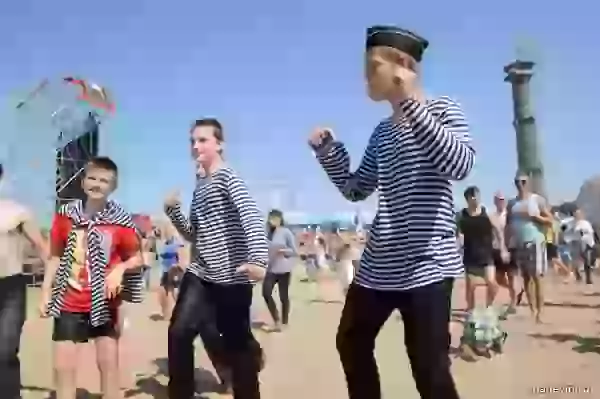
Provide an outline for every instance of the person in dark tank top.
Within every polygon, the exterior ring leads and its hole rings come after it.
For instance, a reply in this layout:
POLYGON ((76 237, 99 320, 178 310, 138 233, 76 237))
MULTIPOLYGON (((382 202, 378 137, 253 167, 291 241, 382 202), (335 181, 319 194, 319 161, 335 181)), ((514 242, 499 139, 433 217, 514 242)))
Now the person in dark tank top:
POLYGON ((463 258, 466 274, 466 294, 467 310, 472 311, 475 306, 475 288, 480 285, 482 280, 487 291, 486 300, 486 308, 492 305, 498 290, 498 286, 495 277, 495 268, 493 260, 493 238, 494 228, 491 220, 485 209, 480 202, 480 191, 475 185, 465 189, 464 196, 468 206, 461 211, 458 228, 463 240, 463 258))

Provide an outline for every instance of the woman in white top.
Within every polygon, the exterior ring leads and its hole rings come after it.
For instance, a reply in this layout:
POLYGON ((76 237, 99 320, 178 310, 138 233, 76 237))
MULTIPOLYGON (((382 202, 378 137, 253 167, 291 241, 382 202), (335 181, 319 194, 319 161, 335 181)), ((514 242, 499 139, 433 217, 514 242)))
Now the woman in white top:
MULTIPOLYGON (((585 219, 585 215, 581 209, 577 209, 574 213, 574 219, 571 244, 570 247, 577 280, 579 281, 582 279, 581 274, 585 270, 586 262, 591 263, 591 254, 595 245, 594 232, 593 228, 590 222, 585 219)), ((585 282, 591 284, 590 280, 585 282)), ((594 266, 590 264, 587 266, 591 267, 594 266)))

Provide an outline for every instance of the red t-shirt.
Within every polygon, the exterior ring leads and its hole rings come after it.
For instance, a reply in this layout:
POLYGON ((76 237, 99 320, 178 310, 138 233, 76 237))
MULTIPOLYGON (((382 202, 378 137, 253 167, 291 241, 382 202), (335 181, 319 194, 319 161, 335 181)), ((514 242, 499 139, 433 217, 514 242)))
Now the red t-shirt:
MULTIPOLYGON (((64 297, 62 311, 78 313, 85 313, 90 312, 92 303, 91 288, 89 278, 86 239, 86 230, 78 228, 78 238, 71 273, 64 297)), ((106 271, 107 276, 113 267, 127 260, 140 250, 139 239, 135 229, 114 225, 101 225, 96 227, 104 234, 106 246, 109 251, 109 260, 106 271)), ((59 257, 63 255, 68 237, 72 229, 72 222, 68 217, 56 214, 53 221, 50 233, 52 255, 59 257)), ((120 300, 111 302, 111 307, 118 307, 120 300)))

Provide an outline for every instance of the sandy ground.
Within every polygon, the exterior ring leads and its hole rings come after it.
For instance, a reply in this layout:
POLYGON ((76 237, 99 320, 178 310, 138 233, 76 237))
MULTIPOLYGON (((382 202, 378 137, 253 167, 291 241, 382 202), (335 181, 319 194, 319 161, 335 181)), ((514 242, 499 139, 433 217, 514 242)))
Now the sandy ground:
MULTIPOLYGON (((600 398, 600 343, 599 332, 600 282, 590 288, 553 282, 548 287, 548 306, 544 325, 533 325, 526 307, 521 307, 518 314, 504 323, 509 335, 504 354, 474 363, 454 360, 453 371, 462 399, 585 398, 600 398)), ((326 283, 320 290, 313 285, 296 280, 293 285, 291 327, 283 333, 267 333, 257 328, 256 334, 266 350, 268 363, 261 376, 263 399, 347 399, 344 380, 334 345, 336 328, 341 308, 341 295, 335 283, 326 283)), ((128 370, 123 376, 124 394, 127 398, 166 398, 166 322, 153 320, 157 305, 153 294, 142 304, 129 307, 130 327, 124 339, 125 360, 128 370)), ((22 341, 23 398, 47 398, 51 391, 51 356, 50 335, 51 321, 38 319, 33 314, 37 290, 31 288, 30 297, 31 316, 26 325, 22 341)), ((418 398, 403 345, 401 320, 395 316, 388 321, 377 342, 377 357, 380 368, 384 397, 409 399, 418 398)), ((82 397, 98 397, 98 377, 94 362, 94 349, 91 344, 81 350, 79 383, 82 388, 82 397)), ((215 381, 201 345, 197 344, 198 397, 210 399, 228 397, 214 393, 215 381)), ((263 302, 257 291, 253 314, 257 325, 269 321, 263 302)), ((461 308, 462 282, 455 289, 455 308, 461 308)), ((456 346, 461 329, 459 322, 452 326, 456 346)), ((506 301, 506 294, 501 294, 500 302, 506 301)))

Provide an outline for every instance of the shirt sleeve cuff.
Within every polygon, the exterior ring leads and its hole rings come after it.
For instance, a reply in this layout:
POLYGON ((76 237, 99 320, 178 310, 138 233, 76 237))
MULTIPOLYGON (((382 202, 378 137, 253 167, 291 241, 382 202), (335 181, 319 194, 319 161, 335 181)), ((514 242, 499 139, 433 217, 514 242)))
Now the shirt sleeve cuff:
POLYGON ((313 153, 314 155, 317 159, 326 158, 330 153, 337 143, 336 141, 333 141, 326 144, 316 147, 313 148, 313 153))
POLYGON ((267 263, 265 262, 254 260, 248 260, 247 263, 253 265, 263 268, 265 268, 267 267, 267 263))
POLYGON ((164 209, 166 214, 169 215, 177 212, 180 211, 180 205, 177 205, 173 206, 165 206, 164 209))

